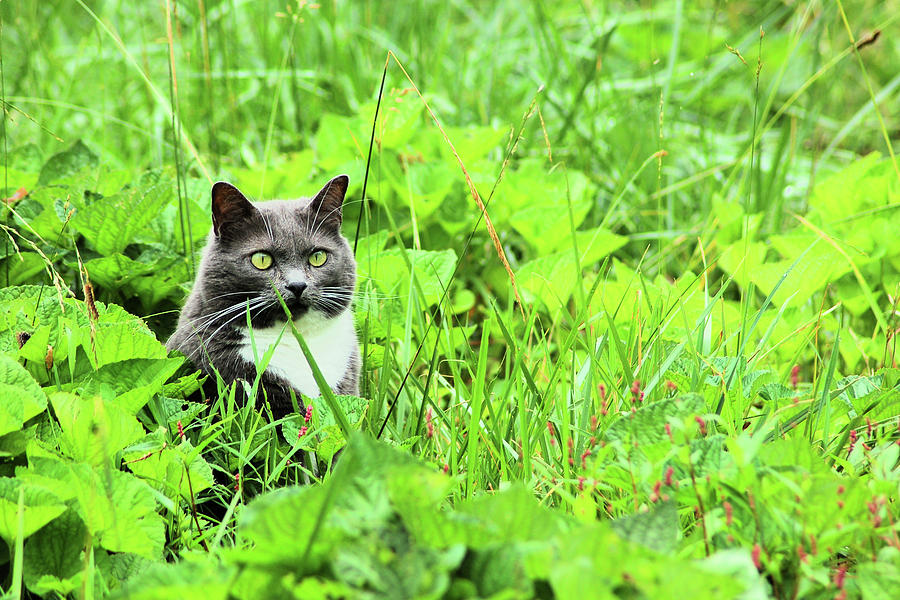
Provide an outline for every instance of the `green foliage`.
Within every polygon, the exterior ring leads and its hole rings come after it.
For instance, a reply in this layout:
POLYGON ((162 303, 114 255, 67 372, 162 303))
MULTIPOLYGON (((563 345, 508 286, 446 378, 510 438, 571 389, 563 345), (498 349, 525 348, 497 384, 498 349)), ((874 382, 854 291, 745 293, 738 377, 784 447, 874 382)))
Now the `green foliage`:
POLYGON ((199 571, 197 562, 185 561, 177 567, 157 567, 128 583, 120 597, 162 598, 200 578, 212 590, 232 584, 233 596, 252 599, 264 594, 295 595, 303 591, 321 599, 349 593, 355 597, 405 598, 546 596, 603 598, 643 596, 661 598, 689 594, 704 598, 739 598, 745 583, 718 569, 713 561, 674 559, 645 550, 618 537, 602 524, 582 524, 541 506, 521 485, 440 511, 452 482, 425 465, 417 464, 408 454, 357 436, 348 448, 332 478, 318 487, 284 488, 252 502, 238 519, 240 537, 250 543, 245 549, 227 551, 206 560, 217 569, 199 571), (628 557, 621 561, 605 560, 609 556, 628 557), (679 584, 677 593, 671 588, 672 578, 679 584))

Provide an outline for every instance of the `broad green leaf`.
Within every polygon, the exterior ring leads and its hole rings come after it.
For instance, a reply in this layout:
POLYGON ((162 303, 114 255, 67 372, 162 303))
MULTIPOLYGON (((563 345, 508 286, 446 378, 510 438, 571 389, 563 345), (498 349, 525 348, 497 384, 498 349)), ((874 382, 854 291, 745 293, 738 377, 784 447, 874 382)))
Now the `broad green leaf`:
POLYGON ((236 572, 236 566, 218 564, 214 560, 200 561, 182 561, 177 564, 160 563, 153 566, 127 582, 121 590, 109 597, 114 600, 172 600, 178 598, 186 599, 193 598, 207 600, 225 600, 230 597, 231 585, 236 572))
POLYGON ((131 471, 152 486, 169 496, 179 493, 184 500, 191 501, 198 494, 215 483, 211 467, 201 455, 193 449, 189 442, 185 441, 174 447, 170 446, 158 448, 148 456, 146 451, 126 453, 124 457, 131 471))
MULTIPOLYGON (((581 276, 574 257, 574 249, 571 245, 571 236, 568 237, 570 247, 530 261, 517 270, 516 276, 518 284, 526 292, 526 298, 530 297, 539 300, 552 312, 565 305, 574 292, 581 276)), ((576 241, 580 255, 579 264, 581 269, 590 268, 598 261, 627 243, 627 238, 614 234, 603 228, 595 228, 591 230, 576 232, 576 241)))
POLYGON ((50 157, 41 169, 38 181, 38 185, 46 185, 74 175, 87 168, 92 167, 98 164, 98 156, 80 140, 76 140, 69 148, 50 157))
POLYGON ((451 249, 440 251, 408 250, 392 249, 380 253, 372 265, 358 264, 360 278, 370 278, 383 293, 398 297, 404 304, 408 299, 411 282, 410 270, 401 253, 405 252, 418 285, 415 296, 428 305, 435 303, 440 299, 454 269, 457 258, 456 253, 451 249), (422 290, 422 295, 418 294, 418 289, 422 290))
POLYGON ((668 422, 681 421, 706 413, 706 404, 701 396, 694 394, 689 394, 674 398, 669 398, 650 403, 622 416, 611 424, 606 433, 608 439, 624 442, 628 444, 637 443, 641 445, 652 444, 667 440, 665 426, 668 422))
POLYGON ((664 554, 674 553, 681 535, 681 530, 676 503, 672 500, 659 502, 651 506, 647 512, 639 512, 619 518, 611 522, 612 529, 624 538, 664 554))
POLYGON ((113 289, 120 287, 134 278, 158 272, 158 265, 138 262, 120 253, 114 253, 109 255, 96 258, 87 261, 83 264, 94 284, 113 289))
POLYGON ((134 416, 155 394, 162 390, 164 384, 178 369, 185 360, 177 356, 176 358, 136 358, 105 364, 88 377, 83 388, 84 395, 89 395, 106 386, 114 390, 116 397, 115 404, 134 416))
MULTIPOLYGON (((98 467, 109 466, 117 454, 125 447, 144 436, 144 429, 133 415, 123 408, 99 395, 86 398, 69 393, 58 392, 51 395, 51 403, 59 421, 62 432, 60 439, 61 450, 76 461, 85 462, 98 467)), ((112 388, 107 388, 111 397, 113 393, 112 388)))
POLYGON ((544 161, 526 160, 515 170, 509 173, 498 192, 497 201, 503 204, 509 212, 509 223, 536 249, 538 257, 571 245, 572 218, 576 229, 581 224, 594 203, 589 193, 589 181, 581 172, 562 169, 547 171, 544 161), (570 219, 568 202, 571 202, 572 214, 570 219))
POLYGON ((838 221, 867 209, 882 206, 900 200, 900 191, 892 161, 888 159, 882 159, 878 153, 872 153, 851 163, 841 170, 818 182, 813 190, 809 202, 812 213, 827 222, 838 221))
POLYGON ((82 554, 88 540, 87 531, 80 517, 71 509, 66 511, 32 536, 25 545, 24 580, 29 590, 40 595, 59 594, 65 596, 81 585, 83 569, 85 565, 82 554))
POLYGON ((76 502, 75 507, 90 532, 98 537, 101 546, 112 552, 127 552, 154 559, 160 558, 165 540, 165 523, 156 510, 156 502, 151 488, 133 475, 122 471, 103 469, 97 470, 84 463, 67 465, 66 481, 74 492, 76 502))
POLYGON ((241 538, 254 544, 253 551, 241 551, 235 558, 240 562, 253 565, 271 565, 296 570, 302 573, 315 572, 338 545, 342 543, 348 533, 327 524, 329 510, 334 506, 328 486, 281 488, 253 500, 242 512, 238 531, 241 538), (323 518, 327 523, 317 530, 317 522, 323 518))
POLYGON ((3 400, 0 412, 0 436, 20 428, 22 424, 45 410, 47 405, 47 400, 43 391, 35 380, 19 363, 5 355, 0 355, 0 396, 3 400))
POLYGON ((71 220, 71 226, 78 230, 93 246, 96 251, 104 255, 120 253, 133 241, 137 233, 155 217, 163 207, 169 203, 173 193, 171 182, 164 179, 156 183, 131 187, 113 195, 95 200, 79 208, 71 220))
POLYGON ((18 521, 20 489, 24 491, 23 522, 22 534, 23 538, 27 538, 60 515, 66 510, 66 506, 60 502, 58 496, 43 488, 25 484, 18 480, 3 476, 0 480, 0 535, 11 548, 19 530, 18 521))

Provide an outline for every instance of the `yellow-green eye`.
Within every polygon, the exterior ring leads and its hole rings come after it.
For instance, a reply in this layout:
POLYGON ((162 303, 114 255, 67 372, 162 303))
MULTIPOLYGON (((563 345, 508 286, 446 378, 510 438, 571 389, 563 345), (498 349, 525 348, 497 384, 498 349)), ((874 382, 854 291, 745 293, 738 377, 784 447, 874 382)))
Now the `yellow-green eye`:
POLYGON ((256 252, 251 255, 250 260, 251 264, 256 268, 260 270, 265 270, 270 268, 273 263, 273 259, 271 255, 265 252, 256 252))
POLYGON ((315 267, 320 267, 326 262, 327 258, 327 252, 319 250, 311 254, 308 259, 310 264, 315 267))

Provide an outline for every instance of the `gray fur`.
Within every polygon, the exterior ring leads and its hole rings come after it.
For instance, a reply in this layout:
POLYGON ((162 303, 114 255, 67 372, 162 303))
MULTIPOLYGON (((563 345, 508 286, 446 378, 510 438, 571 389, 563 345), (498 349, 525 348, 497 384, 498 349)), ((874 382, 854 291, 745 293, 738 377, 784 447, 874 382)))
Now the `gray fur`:
MULTIPOLYGON (((230 184, 218 182, 212 188, 212 226, 193 288, 180 315, 177 329, 167 342, 167 349, 180 351, 196 366, 214 379, 216 370, 226 382, 243 379, 252 383, 256 376, 256 366, 239 357, 241 337, 237 327, 246 327, 248 305, 253 328, 285 323, 287 318, 272 288, 275 284, 296 320, 310 311, 317 311, 331 319, 350 309, 356 276, 356 263, 350 246, 340 232, 342 204, 349 179, 343 175, 333 179, 313 198, 252 203, 230 184), (255 269, 249 257, 260 250, 273 255, 274 265, 268 270, 255 269), (308 258, 314 250, 325 250, 329 256, 322 267, 311 267, 308 258), (303 282, 308 285, 299 298, 287 286, 303 282)), ((291 411, 290 386, 285 380, 266 372, 261 379, 262 388, 277 418, 291 411)), ((360 363, 356 341, 344 378, 333 388, 336 393, 357 395, 360 363)))

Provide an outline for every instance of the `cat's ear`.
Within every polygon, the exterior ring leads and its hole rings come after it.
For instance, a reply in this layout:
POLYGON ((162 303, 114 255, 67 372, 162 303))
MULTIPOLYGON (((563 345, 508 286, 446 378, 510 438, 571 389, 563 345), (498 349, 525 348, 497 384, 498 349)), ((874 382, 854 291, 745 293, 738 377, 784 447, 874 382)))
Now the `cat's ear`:
POLYGON ((315 221, 339 228, 342 220, 342 206, 349 183, 348 175, 339 175, 327 183, 310 202, 309 209, 315 221))
POLYGON ((215 234, 218 238, 233 225, 249 219, 257 210, 237 188, 227 182, 219 181, 212 186, 212 220, 215 234))

